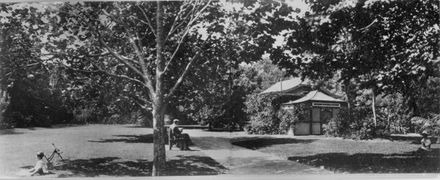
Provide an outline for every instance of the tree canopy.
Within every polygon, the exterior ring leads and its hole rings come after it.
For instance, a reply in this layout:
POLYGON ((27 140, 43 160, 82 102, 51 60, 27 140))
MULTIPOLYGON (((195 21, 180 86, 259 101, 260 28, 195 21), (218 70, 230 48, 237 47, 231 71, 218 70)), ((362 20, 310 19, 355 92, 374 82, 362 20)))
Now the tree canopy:
POLYGON ((347 83, 355 79, 359 83, 361 88, 370 88, 374 87, 376 92, 400 92, 404 94, 410 94, 424 82, 434 72, 433 65, 439 55, 438 51, 440 31, 439 24, 439 7, 437 1, 422 1, 412 0, 410 1, 359 1, 351 3, 344 1, 322 1, 310 2, 312 11, 305 17, 299 19, 299 26, 290 34, 287 46, 276 49, 273 58, 279 65, 288 69, 290 73, 297 73, 299 68, 303 77, 320 78, 328 78, 337 73, 341 73, 341 80, 347 83))

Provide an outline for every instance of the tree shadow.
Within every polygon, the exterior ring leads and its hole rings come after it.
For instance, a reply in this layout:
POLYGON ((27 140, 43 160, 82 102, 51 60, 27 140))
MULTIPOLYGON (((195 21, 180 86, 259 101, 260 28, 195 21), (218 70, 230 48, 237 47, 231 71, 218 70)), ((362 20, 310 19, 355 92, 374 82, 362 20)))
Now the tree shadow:
POLYGON ((14 129, 1 129, 0 131, 0 135, 13 135, 20 134, 24 134, 24 132, 18 132, 14 129))
POLYGON ((19 168, 25 169, 29 169, 34 167, 35 166, 27 165, 29 166, 23 166, 19 168))
POLYGON ((127 143, 153 143, 153 134, 148 134, 144 135, 113 135, 120 138, 109 139, 93 140, 89 140, 89 142, 106 143, 122 142, 127 143))
POLYGON ((210 132, 241 132, 244 130, 238 129, 222 128, 213 128, 209 129, 202 129, 203 131, 210 132))
POLYGON ((147 128, 145 129, 150 128, 151 128, 151 127, 139 125, 126 125, 123 127, 130 128, 147 128))
POLYGON ((78 123, 77 124, 71 123, 67 123, 65 124, 56 124, 52 125, 49 127, 47 128, 56 129, 64 128, 77 127, 83 126, 86 124, 78 123))
MULTIPOLYGON (((70 160, 66 160, 60 165, 54 166, 54 171, 63 172, 70 172, 68 173, 58 173, 58 177, 85 177, 108 176, 151 176, 152 162, 147 160, 123 161, 116 157, 105 157, 103 158, 82 159, 70 160)), ((167 165, 164 173, 162 174, 169 176, 203 175, 216 175, 222 173, 227 169, 209 157, 203 156, 178 156, 180 159, 171 160, 167 161, 167 165)))
POLYGON ((106 157, 102 158, 81 159, 71 160, 66 160, 60 165, 54 167, 54 171, 68 171, 72 173, 66 174, 60 174, 60 177, 77 176, 83 177, 108 176, 146 176, 151 175, 151 163, 145 160, 129 161, 116 161, 120 158, 114 157, 106 157))
POLYGON ((223 166, 211 158, 207 156, 186 156, 178 155, 179 159, 171 160, 167 162, 167 168, 165 174, 170 176, 197 175, 216 175, 226 173, 224 172, 228 169, 223 166))
POLYGON ((326 169, 337 172, 360 173, 436 173, 440 172, 440 149, 433 149, 430 155, 422 156, 415 156, 413 152, 398 154, 388 154, 366 153, 360 153, 351 155, 344 153, 327 153, 308 156, 294 156, 287 158, 290 160, 317 167, 325 166, 326 169))
POLYGON ((257 149, 270 146, 272 145, 283 144, 296 144, 300 143, 304 144, 307 143, 311 143, 316 140, 314 139, 305 139, 285 138, 270 138, 272 137, 257 138, 251 137, 253 138, 240 138, 240 140, 232 140, 231 144, 255 150, 256 149, 257 149))
MULTIPOLYGON (((420 142, 422 138, 422 137, 406 136, 390 136, 386 139, 388 139, 392 141, 408 141, 412 143, 413 144, 420 144, 420 142)), ((429 138, 433 143, 437 141, 437 137, 431 137, 429 138)))

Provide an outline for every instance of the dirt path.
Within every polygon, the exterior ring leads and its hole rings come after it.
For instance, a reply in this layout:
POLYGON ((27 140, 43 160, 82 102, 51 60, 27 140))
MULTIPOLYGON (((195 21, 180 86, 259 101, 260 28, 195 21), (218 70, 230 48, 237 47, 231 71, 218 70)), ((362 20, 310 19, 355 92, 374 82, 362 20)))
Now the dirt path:
POLYGON ((233 138, 247 136, 243 133, 239 132, 230 133, 220 132, 210 132, 199 130, 188 130, 189 135, 190 134, 195 145, 199 147, 203 153, 209 156, 230 170, 225 174, 236 175, 260 175, 289 174, 330 174, 333 172, 305 165, 279 157, 274 155, 252 150, 237 146, 231 144, 230 140, 233 138))

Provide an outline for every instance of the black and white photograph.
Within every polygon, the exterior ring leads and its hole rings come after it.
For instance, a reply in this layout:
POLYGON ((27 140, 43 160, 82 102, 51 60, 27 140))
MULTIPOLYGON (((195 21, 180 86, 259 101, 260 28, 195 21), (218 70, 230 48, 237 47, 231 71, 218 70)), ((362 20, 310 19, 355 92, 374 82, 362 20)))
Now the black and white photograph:
POLYGON ((58 0, 35 1, 31 0, 7 0, 0 2, 0 178, 145 178, 149 177, 197 179, 274 179, 329 178, 356 179, 408 177, 415 178, 438 178, 440 174, 440 0, 138 0, 78 0, 74 1, 58 0))

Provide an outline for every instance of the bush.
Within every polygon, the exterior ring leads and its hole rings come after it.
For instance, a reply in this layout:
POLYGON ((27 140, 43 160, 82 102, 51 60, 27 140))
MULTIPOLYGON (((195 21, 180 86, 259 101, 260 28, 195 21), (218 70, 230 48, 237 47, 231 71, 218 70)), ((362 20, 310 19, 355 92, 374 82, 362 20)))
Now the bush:
POLYGON ((277 116, 276 111, 272 103, 274 97, 266 95, 253 94, 249 95, 246 101, 246 112, 248 116, 249 122, 244 128, 247 133, 252 134, 277 134, 281 133, 279 127, 280 121, 277 116))
POLYGON ((430 113, 427 118, 419 117, 413 117, 411 120, 412 123, 416 126, 416 130, 420 133, 425 130, 427 130, 430 134, 438 136, 440 136, 440 114, 430 113))
POLYGON ((74 117, 74 122, 79 123, 90 123, 95 121, 96 120, 96 116, 94 114, 94 109, 90 108, 79 108, 75 110, 73 115, 74 117))
POLYGON ((353 118, 352 117, 349 113, 348 109, 344 108, 341 108, 339 113, 337 117, 335 118, 330 119, 328 123, 323 125, 323 129, 324 133, 328 136, 343 137, 348 135, 351 134, 351 129, 355 128, 355 124, 352 123, 353 118))
POLYGON ((289 128, 294 126, 294 125, 299 119, 298 115, 295 111, 280 109, 277 113, 277 118, 280 119, 279 130, 280 132, 284 134, 288 132, 289 128))
POLYGON ((305 106, 304 104, 295 105, 295 106, 293 110, 288 110, 280 109, 277 113, 277 118, 278 118, 280 122, 279 127, 281 133, 287 133, 289 129, 290 128, 294 126, 299 120, 304 118, 305 106))
POLYGON ((0 102, 0 129, 5 129, 14 128, 14 122, 10 121, 10 118, 8 118, 4 117, 4 112, 6 111, 8 103, 1 101, 0 102))
POLYGON ((340 122, 339 118, 333 118, 329 120, 327 124, 323 124, 323 130, 325 135, 327 136, 331 136, 338 137, 342 136, 341 132, 339 131, 342 129, 341 126, 341 120, 340 122))
POLYGON ((405 111, 406 107, 404 103, 404 97, 399 93, 393 93, 395 94, 390 94, 386 96, 381 95, 377 97, 377 109, 376 107, 377 118, 379 122, 385 123, 386 128, 389 133, 393 133, 404 134, 408 133, 411 126, 409 122, 409 116, 405 111))
POLYGON ((387 127, 382 123, 378 123, 378 125, 374 126, 372 118, 367 115, 367 110, 363 108, 353 108, 350 114, 347 108, 342 108, 337 118, 332 118, 328 123, 323 125, 323 129, 325 133, 325 135, 330 136, 341 137, 360 140, 371 139, 378 137, 386 137, 390 135, 389 131, 385 129, 387 127))

